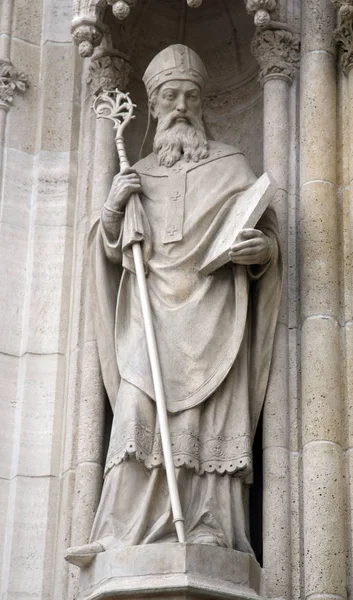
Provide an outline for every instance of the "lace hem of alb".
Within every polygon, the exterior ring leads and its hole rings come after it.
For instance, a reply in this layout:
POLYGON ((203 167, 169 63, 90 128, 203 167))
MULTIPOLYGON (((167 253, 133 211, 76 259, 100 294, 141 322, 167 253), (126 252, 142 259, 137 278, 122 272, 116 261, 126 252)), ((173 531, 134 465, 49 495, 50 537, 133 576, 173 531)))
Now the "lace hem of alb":
MULTIPOLYGON (((174 466, 179 467, 184 466, 193 470, 199 474, 216 472, 220 474, 228 473, 232 474, 240 470, 245 478, 252 469, 252 461, 251 444, 249 436, 245 435, 239 437, 221 436, 210 438, 202 442, 195 436, 186 431, 171 435, 174 466)), ((122 437, 118 448, 110 448, 108 455, 105 470, 105 474, 114 466, 131 457, 143 463, 149 470, 164 464, 160 434, 154 434, 145 427, 135 423, 133 436, 126 430, 120 432, 122 437)))

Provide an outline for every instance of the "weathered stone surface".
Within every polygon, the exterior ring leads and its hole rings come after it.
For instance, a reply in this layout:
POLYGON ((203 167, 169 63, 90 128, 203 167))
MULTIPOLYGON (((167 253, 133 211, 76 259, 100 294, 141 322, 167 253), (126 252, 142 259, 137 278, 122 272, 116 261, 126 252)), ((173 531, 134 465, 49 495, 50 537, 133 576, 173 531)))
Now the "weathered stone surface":
POLYGON ((320 2, 316 0, 306 0, 302 5, 302 49, 303 53, 322 51, 335 55, 335 43, 333 33, 336 23, 336 18, 334 9, 329 0, 324 0, 320 2))
POLYGON ((70 540, 67 540, 70 544, 78 546, 86 543, 91 531, 94 518, 98 504, 102 485, 103 475, 103 469, 101 465, 90 461, 86 461, 78 464, 75 476, 75 485, 73 499, 73 519, 70 540))
POLYGON ((0 480, 0 557, 1 565, 5 565, 6 555, 5 556, 6 548, 6 536, 8 524, 9 495, 10 489, 10 481, 7 479, 1 477, 0 480))
POLYGON ((251 599, 256 600, 263 592, 263 586, 261 569, 253 557, 247 554, 207 545, 187 544, 154 544, 156 545, 135 546, 124 550, 112 549, 107 556, 97 555, 92 568, 81 572, 79 600, 95 600, 102 597, 138 598, 145 594, 155 598, 171 594, 175 598, 193 598, 195 594, 208 598, 251 599))
POLYGON ((43 11, 43 4, 42 0, 33 3, 30 10, 28 10, 28 2, 25 0, 17 0, 14 4, 13 19, 12 31, 14 36, 26 42, 39 46, 41 42, 43 11))
POLYGON ((266 406, 264 410, 263 437, 263 449, 272 446, 286 448, 288 443, 288 375, 287 371, 288 367, 288 330, 286 324, 278 323, 276 331, 273 360, 271 372, 268 386, 266 406))
POLYGON ((1 220, 6 223, 23 229, 23 235, 29 227, 32 192, 31 178, 33 174, 35 160, 32 154, 8 147, 6 150, 4 158, 4 180, 3 197, 1 215, 1 220))
POLYGON ((49 597, 48 592, 51 586, 50 578, 43 580, 43 573, 48 559, 52 556, 55 531, 55 515, 57 510, 58 490, 56 480, 49 477, 16 477, 11 483, 11 501, 7 515, 7 532, 8 538, 5 546, 4 567, 5 571, 8 575, 3 583, 3 592, 6 598, 13 600, 17 597, 26 600, 35 597, 49 597))
POLYGON ((20 356, 23 351, 22 324, 26 286, 27 246, 27 231, 18 227, 4 223, 0 223, 0 254, 2 258, 0 265, 0 276, 2 281, 6 281, 6 285, 0 287, 0 310, 1 332, 1 341, 2 351, 8 354, 20 356))
POLYGON ((291 530, 290 542, 291 560, 292 569, 291 570, 291 587, 293 598, 299 599, 301 597, 303 584, 301 577, 301 569, 297 567, 302 564, 302 533, 301 526, 302 508, 301 504, 302 494, 302 457, 300 452, 291 452, 290 459, 290 508, 291 530))
POLYGON ((79 88, 78 84, 80 76, 80 70, 76 67, 74 49, 71 44, 61 44, 48 41, 44 47, 42 62, 42 76, 45 81, 45 88, 43 94, 44 104, 41 119, 41 148, 48 151, 63 152, 70 150, 77 150, 78 146, 80 121, 79 88))
POLYGON ((303 185, 301 191, 301 213, 299 219, 299 231, 301 246, 301 255, 300 270, 302 295, 301 310, 302 318, 318 314, 338 316, 339 312, 339 260, 338 253, 339 243, 338 234, 336 189, 331 183, 324 181, 315 181, 303 185))
POLYGON ((340 337, 339 325, 335 319, 321 316, 307 319, 302 327, 302 342, 303 346, 302 363, 302 404, 303 408, 302 421, 302 427, 303 443, 319 440, 341 443, 341 411, 340 394, 341 390, 340 373, 340 355, 339 351, 340 337))
POLYGON ((21 424, 20 439, 16 471, 22 475, 37 477, 58 475, 61 452, 61 438, 62 432, 61 428, 63 411, 65 362, 64 356, 55 354, 45 355, 27 354, 23 359, 23 365, 22 380, 20 384, 22 392, 18 399, 21 405, 21 424))
POLYGON ((34 353, 64 353, 66 346, 68 327, 67 319, 62 320, 62 313, 67 314, 70 303, 70 288, 72 239, 73 233, 71 227, 37 226, 32 233, 35 240, 33 251, 31 266, 33 274, 33 279, 29 304, 29 327, 28 350, 34 353), (45 255, 46 261, 42 260, 45 255))
POLYGON ((74 218, 76 194, 75 183, 77 180, 77 168, 78 156, 76 151, 59 152, 45 151, 41 151, 37 156, 37 179, 34 192, 36 195, 36 224, 47 226, 72 226, 74 223, 74 218))
POLYGON ((25 94, 17 95, 14 103, 7 117, 7 146, 19 150, 29 153, 34 153, 36 149, 36 144, 38 121, 38 115, 40 92, 40 84, 39 80, 40 74, 40 47, 20 39, 12 39, 12 60, 19 70, 23 71, 27 76, 30 84, 25 94))
POLYGON ((324 593, 329 595, 334 594, 345 597, 346 593, 345 532, 346 527, 343 506, 343 496, 344 496, 341 448, 336 444, 324 441, 310 442, 304 446, 303 465, 303 492, 305 500, 304 542, 306 555, 305 568, 305 583, 307 595, 324 593))
POLYGON ((66 43, 70 44, 72 39, 70 28, 72 16, 72 0, 46 0, 43 3, 44 16, 43 31, 43 40, 53 42, 66 43))
POLYGON ((353 363, 353 322, 348 322, 344 328, 345 356, 344 365, 344 387, 346 395, 345 409, 346 419, 344 420, 343 427, 344 442, 345 448, 353 449, 353 372, 350 367, 353 363))
POLYGON ((288 591, 291 558, 290 553, 290 529, 288 525, 290 517, 290 488, 289 471, 290 465, 288 448, 278 447, 265 447, 263 455, 264 467, 266 475, 263 500, 264 513, 266 517, 263 528, 264 544, 264 558, 265 572, 269 574, 266 591, 271 598, 278 595, 286 597, 288 591), (266 485, 266 481, 270 482, 270 485, 266 485))
POLYGON ((0 480, 11 479, 13 474, 12 469, 12 462, 13 448, 15 441, 14 437, 18 438, 19 434, 18 427, 18 414, 19 410, 17 393, 18 377, 20 366, 20 358, 0 352, 0 370, 1 374, 0 383, 0 423, 2 424, 1 437, 1 444, 2 450, 0 454, 0 480))
POLYGON ((303 55, 301 66, 301 111, 300 115, 301 121, 300 129, 301 143, 301 184, 314 180, 336 182, 336 162, 333 158, 336 150, 336 87, 327 87, 327 82, 335 78, 336 61, 334 56, 321 51, 303 55))

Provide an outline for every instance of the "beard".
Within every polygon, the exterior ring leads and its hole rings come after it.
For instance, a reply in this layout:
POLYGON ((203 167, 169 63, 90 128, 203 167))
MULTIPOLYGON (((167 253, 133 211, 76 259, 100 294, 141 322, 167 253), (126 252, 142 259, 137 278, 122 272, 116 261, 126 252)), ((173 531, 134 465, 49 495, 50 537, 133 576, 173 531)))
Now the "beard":
POLYGON ((203 123, 201 118, 193 116, 187 116, 185 122, 175 122, 180 115, 173 115, 166 117, 159 117, 158 120, 156 133, 154 138, 153 149, 157 155, 159 165, 163 165, 169 167, 173 166, 183 155, 186 162, 192 161, 197 162, 201 159, 209 157, 208 144, 203 123))

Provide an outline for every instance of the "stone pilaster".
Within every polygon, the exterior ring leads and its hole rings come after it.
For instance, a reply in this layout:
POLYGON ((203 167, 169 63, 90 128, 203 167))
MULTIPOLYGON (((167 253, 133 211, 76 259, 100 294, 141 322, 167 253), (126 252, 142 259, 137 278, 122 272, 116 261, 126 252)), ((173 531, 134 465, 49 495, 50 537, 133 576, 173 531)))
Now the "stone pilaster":
MULTIPOLYGON (((264 411, 263 450, 264 479, 263 514, 263 542, 264 564, 267 581, 267 593, 270 598, 291 598, 291 592, 290 477, 289 384, 289 365, 296 362, 296 356, 290 356, 290 347, 295 348, 296 344, 291 344, 290 336, 295 332, 295 324, 289 322, 288 295, 287 276, 285 280, 280 313, 276 333, 273 362, 264 411)), ((270 172, 277 182, 279 189, 274 201, 274 206, 278 216, 284 254, 284 269, 288 273, 288 196, 290 133, 289 102, 290 86, 293 81, 299 62, 299 36, 289 31, 286 25, 272 22, 271 26, 281 28, 257 29, 251 45, 252 51, 259 64, 259 79, 264 89, 264 170, 270 172)), ((256 4, 255 0, 247 3, 248 7, 256 4)))
MULTIPOLYGON (((77 456, 71 537, 67 541, 67 546, 80 545, 88 542, 94 516, 99 500, 101 490, 104 432, 105 393, 100 370, 97 346, 94 331, 90 284, 82 257, 88 257, 87 240, 91 224, 97 217, 108 195, 113 178, 118 171, 118 159, 115 144, 115 133, 112 123, 106 119, 97 119, 91 110, 92 137, 87 146, 88 158, 93 164, 88 196, 86 188, 79 198, 78 213, 84 217, 77 225, 76 234, 80 244, 80 251, 76 257, 75 271, 77 276, 73 293, 73 301, 77 311, 81 316, 75 333, 77 340, 73 337, 72 346, 79 340, 80 349, 70 362, 70 381, 79 390, 77 399, 78 405, 79 421, 77 425, 77 456)), ((125 91, 128 86, 131 67, 129 63, 119 52, 110 48, 96 51, 90 62, 87 83, 93 96, 97 96, 103 89, 109 91, 118 88, 125 91)), ((73 441, 67 440, 64 445, 69 445, 73 441)), ((72 586, 71 591, 72 596, 76 593, 72 586)), ((68 432, 71 429, 68 422, 68 432)), ((76 393, 70 389, 69 393, 76 393)))
POLYGON ((334 32, 335 12, 332 3, 325 0, 303 0, 302 5, 302 49, 300 115, 300 212, 299 217, 301 320, 301 386, 303 465, 303 517, 304 597, 312 599, 346 598, 346 535, 342 440, 342 390, 340 376, 340 250, 337 189, 337 145, 336 58, 334 32))
POLYGON ((343 438, 345 465, 348 486, 347 493, 348 543, 349 548, 347 565, 348 573, 348 595, 351 595, 353 587, 353 568, 352 564, 353 542, 353 425, 352 421, 353 391, 352 363, 353 359, 353 134, 353 0, 331 0, 337 8, 337 26, 335 30, 335 38, 337 46, 339 59, 339 67, 342 73, 338 80, 340 98, 343 109, 340 114, 341 134, 341 145, 339 149, 341 153, 338 160, 340 179, 341 200, 340 204, 342 212, 340 234, 342 269, 341 273, 342 289, 341 300, 342 347, 341 354, 343 360, 342 377, 342 389, 344 396, 344 421, 343 438))

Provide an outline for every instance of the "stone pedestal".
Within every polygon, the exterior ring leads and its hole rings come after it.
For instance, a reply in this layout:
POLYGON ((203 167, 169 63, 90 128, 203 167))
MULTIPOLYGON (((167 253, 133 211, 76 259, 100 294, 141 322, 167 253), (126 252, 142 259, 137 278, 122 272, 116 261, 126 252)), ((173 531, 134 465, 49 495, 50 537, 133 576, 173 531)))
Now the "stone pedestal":
POLYGON ((251 555, 210 545, 184 544, 155 544, 119 549, 112 549, 98 555, 90 566, 81 570, 79 600, 133 600, 147 596, 151 599, 192 600, 200 597, 214 600, 218 598, 229 599, 257 600, 265 595, 263 589, 263 576, 262 569, 251 555))

